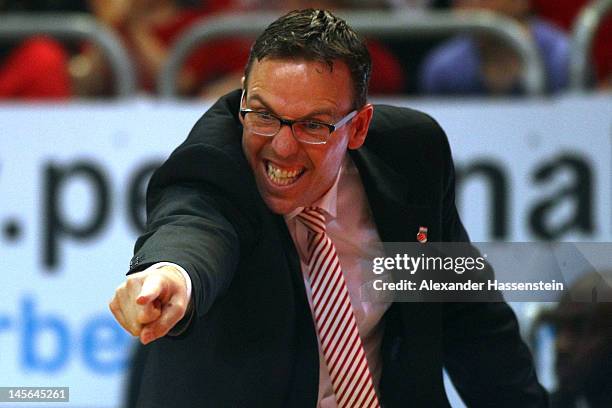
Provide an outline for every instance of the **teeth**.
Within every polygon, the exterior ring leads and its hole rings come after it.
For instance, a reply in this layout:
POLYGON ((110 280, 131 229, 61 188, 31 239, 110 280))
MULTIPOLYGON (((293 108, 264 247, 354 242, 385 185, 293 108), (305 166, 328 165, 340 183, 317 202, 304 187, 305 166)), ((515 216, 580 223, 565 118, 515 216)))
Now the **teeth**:
POLYGON ((301 172, 301 170, 286 171, 274 166, 269 162, 267 164, 267 173, 270 179, 276 184, 283 185, 287 185, 293 182, 301 172))

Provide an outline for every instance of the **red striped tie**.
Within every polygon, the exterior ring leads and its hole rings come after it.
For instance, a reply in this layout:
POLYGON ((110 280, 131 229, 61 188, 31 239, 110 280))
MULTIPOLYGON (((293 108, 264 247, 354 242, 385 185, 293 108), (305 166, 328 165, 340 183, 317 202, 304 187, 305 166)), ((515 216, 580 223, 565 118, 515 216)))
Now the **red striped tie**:
POLYGON ((334 245, 326 233, 325 216, 320 208, 307 207, 297 217, 309 229, 308 248, 308 264, 314 314, 322 349, 331 379, 337 403, 339 408, 369 407, 380 407, 376 394, 356 320, 350 301, 349 294, 334 245))

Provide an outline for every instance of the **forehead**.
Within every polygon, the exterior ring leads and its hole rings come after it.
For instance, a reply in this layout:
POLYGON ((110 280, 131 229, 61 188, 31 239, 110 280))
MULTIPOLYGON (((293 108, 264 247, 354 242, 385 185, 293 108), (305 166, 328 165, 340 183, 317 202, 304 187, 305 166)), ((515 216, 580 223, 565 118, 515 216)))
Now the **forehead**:
POLYGON ((281 58, 265 58, 252 64, 246 83, 247 97, 249 101, 258 100, 277 107, 281 107, 295 111, 302 109, 311 110, 315 107, 336 111, 344 111, 350 108, 353 97, 352 81, 349 69, 343 61, 336 60, 331 65, 325 62, 301 59, 281 58))

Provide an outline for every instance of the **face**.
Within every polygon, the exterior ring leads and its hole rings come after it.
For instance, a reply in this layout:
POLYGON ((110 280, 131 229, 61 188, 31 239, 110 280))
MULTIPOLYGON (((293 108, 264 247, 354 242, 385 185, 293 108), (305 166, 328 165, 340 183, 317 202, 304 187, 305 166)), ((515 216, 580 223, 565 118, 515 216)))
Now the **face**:
MULTIPOLYGON (((267 206, 275 213, 286 214, 297 208, 310 205, 327 192, 334 183, 346 150, 359 148, 364 142, 372 115, 372 105, 365 105, 349 123, 332 133, 326 144, 312 145, 302 143, 295 139, 290 126, 283 126, 275 136, 268 137, 251 134, 244 128, 242 143, 244 152, 253 171, 259 191, 267 206)), ((326 63, 302 60, 265 58, 253 63, 249 74, 245 97, 241 107, 270 113, 282 118, 291 120, 308 119, 334 124, 352 110, 353 102, 352 82, 348 67, 341 61, 334 62, 332 71, 326 63)))
POLYGON ((577 303, 563 306, 563 319, 557 327, 555 368, 560 389, 569 392, 581 392, 587 384, 592 383, 604 377, 609 363, 609 357, 612 350, 610 346, 610 333, 600 329, 591 329, 588 324, 590 313, 586 304, 577 303))

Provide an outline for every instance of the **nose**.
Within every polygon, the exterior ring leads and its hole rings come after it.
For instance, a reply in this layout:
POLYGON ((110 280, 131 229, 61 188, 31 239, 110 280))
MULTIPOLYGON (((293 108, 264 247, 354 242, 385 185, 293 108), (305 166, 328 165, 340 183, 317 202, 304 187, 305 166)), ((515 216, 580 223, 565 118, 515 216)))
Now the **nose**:
POLYGON ((287 125, 283 125, 277 134, 272 138, 271 146, 276 154, 280 157, 285 158, 290 157, 298 152, 299 148, 299 143, 294 136, 291 127, 287 125))

